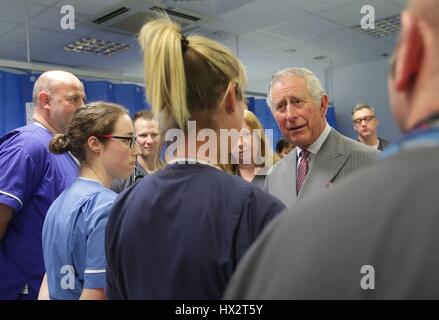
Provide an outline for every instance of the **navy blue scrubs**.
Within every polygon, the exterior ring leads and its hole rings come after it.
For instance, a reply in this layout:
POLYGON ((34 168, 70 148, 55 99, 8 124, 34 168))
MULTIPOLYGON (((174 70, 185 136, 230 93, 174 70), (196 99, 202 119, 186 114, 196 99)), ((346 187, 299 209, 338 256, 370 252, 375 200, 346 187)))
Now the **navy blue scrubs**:
POLYGON ((275 216, 285 208, 280 201, 239 177, 229 175, 218 169, 207 165, 197 164, 173 164, 154 174, 146 177, 140 182, 123 192, 116 201, 110 213, 106 231, 107 277, 106 294, 109 299, 220 299, 231 276, 241 258, 263 229, 275 216))

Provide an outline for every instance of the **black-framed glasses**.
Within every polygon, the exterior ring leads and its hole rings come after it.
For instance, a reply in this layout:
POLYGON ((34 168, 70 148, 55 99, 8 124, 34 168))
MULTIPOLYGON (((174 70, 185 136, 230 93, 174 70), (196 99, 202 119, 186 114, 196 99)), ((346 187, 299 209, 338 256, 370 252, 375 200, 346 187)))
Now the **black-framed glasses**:
POLYGON ((116 139, 120 139, 124 140, 129 141, 129 147, 132 148, 133 148, 136 142, 137 136, 128 136, 130 137, 124 136, 117 136, 110 134, 106 134, 104 135, 100 135, 96 137, 100 138, 104 138, 111 139, 115 138, 116 139))
POLYGON ((357 124, 361 124, 362 121, 366 121, 366 123, 370 122, 371 120, 375 118, 375 116, 371 116, 373 115, 369 116, 366 116, 362 118, 358 118, 353 120, 354 123, 357 124))

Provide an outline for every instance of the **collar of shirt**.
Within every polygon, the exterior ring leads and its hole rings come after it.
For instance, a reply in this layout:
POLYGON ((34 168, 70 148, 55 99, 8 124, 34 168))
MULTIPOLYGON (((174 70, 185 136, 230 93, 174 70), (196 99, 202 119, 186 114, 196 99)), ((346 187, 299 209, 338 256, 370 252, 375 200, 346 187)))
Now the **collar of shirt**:
MULTIPOLYGON (((33 124, 45 130, 52 136, 54 136, 54 135, 50 130, 45 127, 40 123, 36 121, 34 121, 33 124)), ((71 151, 66 152, 69 154, 69 155, 77 165, 79 167, 81 166, 80 162, 71 152, 71 151)))
POLYGON ((78 179, 91 182, 94 182, 98 184, 103 186, 101 182, 95 179, 92 179, 83 177, 79 176, 81 177, 78 177, 78 179))
POLYGON ((48 129, 40 123, 36 121, 34 121, 33 124, 34 124, 39 127, 40 127, 45 130, 52 136, 53 136, 53 133, 48 129))
MULTIPOLYGON (((331 128, 327 122, 326 121, 325 128, 320 135, 316 141, 308 148, 307 149, 310 153, 310 159, 311 161, 314 156, 316 156, 323 144, 326 140, 330 133, 331 129, 331 128)), ((297 146, 296 149, 297 155, 297 159, 299 159, 300 153, 302 150, 301 148, 297 146)))
POLYGON ((406 134, 398 141, 392 144, 383 151, 378 158, 383 159, 387 158, 404 150, 417 148, 424 147, 433 147, 437 148, 439 145, 439 120, 435 120, 406 134))
POLYGON ((177 158, 168 162, 168 165, 176 164, 194 164, 198 163, 200 164, 209 166, 217 169, 221 171, 223 171, 219 166, 215 165, 203 160, 191 158, 177 158))
POLYGON ((137 170, 139 174, 142 174, 144 176, 148 175, 147 171, 143 168, 139 161, 136 160, 134 171, 136 171, 137 170))

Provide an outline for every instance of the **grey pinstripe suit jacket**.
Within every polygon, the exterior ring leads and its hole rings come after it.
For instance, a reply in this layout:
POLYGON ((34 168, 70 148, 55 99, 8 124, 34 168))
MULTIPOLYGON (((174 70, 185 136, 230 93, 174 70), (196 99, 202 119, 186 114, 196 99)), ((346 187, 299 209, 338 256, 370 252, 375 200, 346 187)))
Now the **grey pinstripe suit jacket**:
POLYGON ((331 131, 312 163, 301 189, 296 197, 296 170, 297 152, 295 148, 272 168, 267 175, 264 186, 264 190, 278 198, 288 207, 291 207, 300 199, 311 194, 315 194, 321 191, 359 169, 366 166, 374 161, 379 152, 376 150, 340 134, 335 129, 331 128, 331 131))

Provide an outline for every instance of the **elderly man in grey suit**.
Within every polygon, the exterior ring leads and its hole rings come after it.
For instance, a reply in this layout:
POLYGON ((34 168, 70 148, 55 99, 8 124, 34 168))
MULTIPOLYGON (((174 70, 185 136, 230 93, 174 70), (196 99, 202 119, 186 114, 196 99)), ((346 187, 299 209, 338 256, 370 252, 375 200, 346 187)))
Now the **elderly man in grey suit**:
POLYGON ((328 125, 326 118, 326 114, 328 106, 328 97, 324 91, 318 78, 309 70, 305 68, 287 68, 274 74, 270 83, 267 101, 281 130, 284 137, 297 147, 273 167, 266 179, 264 189, 281 200, 288 207, 293 206, 296 201, 307 195, 316 193, 341 180, 358 169, 371 163, 376 157, 377 151, 342 135, 328 125))
POLYGON ((401 13, 401 29, 400 38, 392 60, 388 81, 389 95, 393 113, 404 135, 400 141, 386 149, 379 160, 373 165, 352 175, 317 199, 304 200, 270 225, 243 259, 230 283, 225 297, 235 299, 439 299, 439 256, 436 251, 439 246, 439 103, 437 97, 439 80, 439 0, 410 0, 408 8, 401 13))

